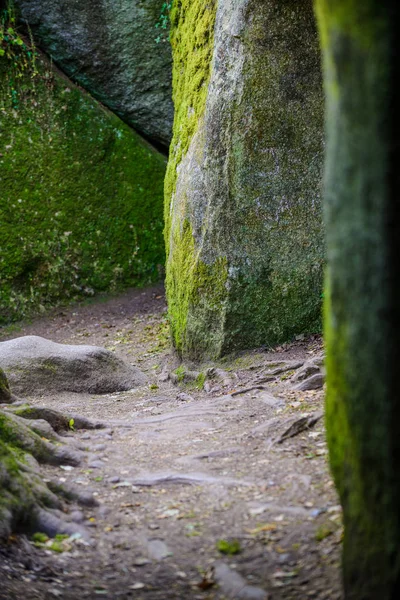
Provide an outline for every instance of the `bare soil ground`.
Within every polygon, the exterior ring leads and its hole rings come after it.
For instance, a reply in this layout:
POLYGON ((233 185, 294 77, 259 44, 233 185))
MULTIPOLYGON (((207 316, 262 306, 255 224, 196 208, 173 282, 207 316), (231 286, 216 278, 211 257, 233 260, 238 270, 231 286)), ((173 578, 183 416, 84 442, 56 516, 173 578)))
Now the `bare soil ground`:
POLYGON ((26 399, 31 403, 80 414, 106 423, 105 430, 73 432, 87 452, 87 464, 74 468, 45 467, 44 477, 53 477, 56 469, 59 480, 94 492, 100 505, 95 508, 68 508, 75 520, 84 524, 90 533, 90 543, 80 539, 65 541, 63 553, 35 547, 29 537, 12 536, 7 546, 0 548, 0 598, 6 600, 32 600, 94 598, 149 600, 180 599, 267 598, 271 600, 342 599, 340 575, 341 512, 328 468, 323 418, 313 426, 278 443, 293 422, 322 410, 323 391, 295 392, 289 380, 295 366, 322 352, 321 340, 316 336, 273 350, 262 349, 226 358, 219 365, 186 366, 201 373, 200 377, 178 369, 174 384, 166 375, 180 366, 169 345, 162 286, 143 290, 134 290, 116 298, 58 310, 28 325, 0 330, 1 340, 34 334, 59 342, 105 346, 147 373, 148 383, 136 390, 100 396, 69 394, 26 399))

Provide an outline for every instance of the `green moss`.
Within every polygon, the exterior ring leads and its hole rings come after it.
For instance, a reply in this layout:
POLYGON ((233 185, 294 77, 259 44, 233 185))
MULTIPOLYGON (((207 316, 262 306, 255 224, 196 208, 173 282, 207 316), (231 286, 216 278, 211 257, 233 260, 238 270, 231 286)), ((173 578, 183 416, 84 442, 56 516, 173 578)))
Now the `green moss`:
POLYGON ((328 261, 325 308, 325 324, 327 379, 326 419, 331 466, 342 504, 345 530, 343 549, 343 576, 345 597, 351 600, 362 598, 368 600, 396 598, 398 594, 400 575, 399 548, 400 530, 399 507, 400 489, 399 470, 398 337, 397 308, 399 295, 397 251, 398 239, 392 232, 398 228, 397 206, 398 184, 393 175, 393 165, 397 164, 399 128, 396 120, 398 27, 400 14, 397 5, 369 1, 357 3, 348 0, 326 1, 318 0, 317 7, 323 49, 327 98, 326 109, 327 137, 325 195, 325 214, 328 261))
POLYGON ((227 540, 222 539, 217 542, 216 546, 219 552, 223 554, 228 555, 230 556, 239 554, 241 551, 240 541, 236 540, 229 541, 227 540))
POLYGON ((49 538, 45 533, 37 532, 32 535, 32 541, 38 543, 43 544, 49 540, 49 538))
POLYGON ((145 284, 159 279, 164 257, 162 241, 162 201, 165 160, 127 126, 62 76, 41 57, 37 57, 35 65, 21 70, 19 62, 0 55, 0 280, 0 322, 6 322, 65 299, 91 295, 97 292, 145 284))
POLYGON ((329 525, 325 525, 318 528, 315 534, 315 537, 316 541, 320 542, 322 541, 334 533, 333 528, 329 525))
POLYGON ((377 4, 374 0, 365 0, 360 7, 359 0, 347 0, 343 1, 331 0, 315 0, 315 9, 318 21, 320 25, 321 44, 323 49, 328 49, 331 44, 329 40, 330 36, 342 32, 350 37, 366 50, 375 42, 381 38, 382 34, 385 35, 387 30, 386 15, 386 9, 384 3, 377 4))
POLYGON ((7 402, 9 402, 11 398, 11 394, 7 378, 3 370, 0 367, 0 403, 7 402))
POLYGON ((180 365, 174 372, 177 377, 177 381, 178 383, 183 382, 185 377, 186 369, 184 365, 180 365))
POLYGON ((18 445, 14 445, 16 439, 7 419, 0 415, 0 538, 9 534, 14 526, 18 523, 25 523, 29 518, 34 502, 34 498, 29 480, 24 479, 20 466, 24 463, 24 453, 18 445))
POLYGON ((218 348, 223 344, 222 334, 224 322, 220 318, 228 293, 226 285, 227 277, 226 259, 222 258, 209 265, 196 258, 194 239, 190 225, 188 221, 184 221, 181 229, 179 224, 174 231, 173 244, 175 249, 174 260, 169 266, 166 279, 166 284, 169 301, 169 318, 174 346, 180 354, 189 354, 193 357, 209 353, 218 355, 218 348), (207 328, 207 335, 204 335, 204 328, 207 328), (191 310, 196 306, 196 311, 191 310))
POLYGON ((170 226, 170 202, 175 189, 177 174, 177 168, 188 149, 192 138, 198 127, 199 120, 203 114, 205 109, 213 48, 215 18, 216 14, 216 0, 174 0, 170 15, 171 23, 170 39, 173 55, 173 99, 175 110, 172 142, 170 148, 170 153, 165 182, 165 235, 168 249, 170 226))
POLYGON ((206 379, 206 374, 203 372, 201 372, 196 379, 196 383, 195 381, 196 387, 197 389, 201 390, 205 387, 204 386, 206 379))
POLYGON ((170 207, 177 180, 177 169, 188 148, 205 108, 213 47, 213 34, 216 10, 216 0, 205 2, 201 0, 176 0, 171 11, 171 32, 170 36, 173 53, 173 97, 175 108, 173 135, 165 183, 165 238, 168 255, 171 243, 177 251, 174 263, 167 273, 166 286, 169 299, 169 318, 173 341, 178 352, 182 352, 186 344, 187 319, 190 305, 194 300, 193 294, 195 287, 194 281, 199 274, 206 284, 205 265, 203 269, 198 265, 194 266, 195 258, 194 241, 190 225, 182 214, 182 222, 172 225, 170 207))

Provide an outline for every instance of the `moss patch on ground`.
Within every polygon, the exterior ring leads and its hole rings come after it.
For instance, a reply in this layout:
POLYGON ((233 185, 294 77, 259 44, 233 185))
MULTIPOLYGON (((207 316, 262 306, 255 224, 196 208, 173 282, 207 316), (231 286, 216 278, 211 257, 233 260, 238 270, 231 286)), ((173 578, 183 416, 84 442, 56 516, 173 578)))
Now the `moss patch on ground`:
POLYGON ((24 46, 14 44, 10 51, 0 55, 0 324, 23 317, 36 310, 61 301, 125 287, 142 285, 158 280, 164 260, 162 206, 165 159, 121 121, 68 80, 24 41, 24 46))

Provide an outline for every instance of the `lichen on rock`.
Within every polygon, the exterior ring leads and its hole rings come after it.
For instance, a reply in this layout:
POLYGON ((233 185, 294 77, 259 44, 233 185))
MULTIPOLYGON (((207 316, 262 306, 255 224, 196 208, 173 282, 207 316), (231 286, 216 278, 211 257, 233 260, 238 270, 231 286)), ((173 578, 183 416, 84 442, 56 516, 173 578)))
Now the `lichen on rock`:
POLYGON ((177 2, 172 18, 172 42, 174 58, 174 99, 176 110, 173 138, 165 188, 165 202, 167 262, 167 289, 172 336, 175 346, 182 355, 192 358, 214 358, 229 351, 282 341, 296 334, 320 330, 320 310, 324 253, 320 198, 323 140, 323 102, 318 41, 311 1, 304 3, 253 0, 202 2, 202 11, 191 10, 191 3, 177 2))

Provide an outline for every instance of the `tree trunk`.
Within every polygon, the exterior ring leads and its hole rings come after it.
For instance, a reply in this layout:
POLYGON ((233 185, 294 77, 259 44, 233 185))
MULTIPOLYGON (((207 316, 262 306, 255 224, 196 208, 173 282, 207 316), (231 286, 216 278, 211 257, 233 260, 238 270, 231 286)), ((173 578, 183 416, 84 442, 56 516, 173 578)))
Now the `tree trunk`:
POLYGON ((398 115, 399 45, 400 8, 396 0, 315 0, 323 53, 327 107, 327 140, 325 190, 325 218, 327 230, 328 266, 326 283, 325 332, 327 351, 327 423, 331 465, 344 510, 345 533, 343 559, 345 599, 369 600, 373 599, 386 600, 400 597, 400 380, 398 373, 400 362, 400 287, 399 120, 398 115))

